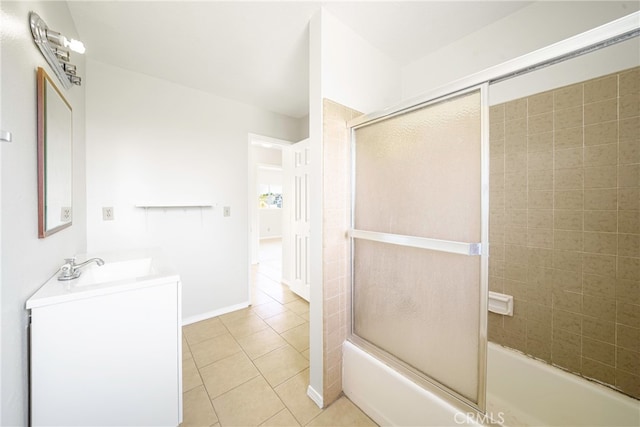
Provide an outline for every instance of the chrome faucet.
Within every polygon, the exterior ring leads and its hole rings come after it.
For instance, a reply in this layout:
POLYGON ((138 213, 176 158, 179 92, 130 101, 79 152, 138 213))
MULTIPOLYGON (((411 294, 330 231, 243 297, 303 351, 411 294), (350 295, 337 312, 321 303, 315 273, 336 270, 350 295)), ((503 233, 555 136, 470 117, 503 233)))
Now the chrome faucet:
POLYGON ((59 273, 58 280, 61 281, 65 281, 72 280, 78 278, 81 274, 80 268, 81 268, 92 262, 96 262, 97 265, 100 266, 104 265, 104 260, 100 258, 92 258, 85 261, 79 264, 75 264, 75 257, 65 259, 65 264, 62 265, 60 275, 59 273))

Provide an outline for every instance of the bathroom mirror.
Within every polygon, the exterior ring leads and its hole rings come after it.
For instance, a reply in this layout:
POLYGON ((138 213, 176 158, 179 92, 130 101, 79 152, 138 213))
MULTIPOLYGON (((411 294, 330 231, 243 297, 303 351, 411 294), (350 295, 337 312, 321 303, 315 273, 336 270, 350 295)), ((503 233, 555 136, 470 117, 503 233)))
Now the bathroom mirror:
POLYGON ((37 143, 38 173, 38 238, 43 238, 72 225, 72 220, 72 112, 72 108, 43 68, 37 68, 37 127, 38 139, 37 143))

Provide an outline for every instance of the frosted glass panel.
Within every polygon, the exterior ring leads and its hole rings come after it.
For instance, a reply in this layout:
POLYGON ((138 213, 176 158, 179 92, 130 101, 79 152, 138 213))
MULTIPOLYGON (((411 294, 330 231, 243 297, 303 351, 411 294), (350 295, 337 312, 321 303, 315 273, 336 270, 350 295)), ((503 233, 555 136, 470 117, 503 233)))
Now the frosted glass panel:
MULTIPOLYGON (((354 229, 433 239, 472 243, 481 241, 481 92, 476 91, 355 129, 355 174, 354 229)), ((366 240, 354 238, 353 267, 353 331, 356 336, 369 342, 420 373, 452 390, 472 403, 478 403, 480 334, 481 258, 366 240)))
POLYGON ((479 91, 470 94, 366 126, 355 131, 356 145, 355 229, 467 242, 480 242, 480 150, 481 128, 479 91))
POLYGON ((356 334, 474 402, 477 396, 478 364, 478 334, 480 258, 445 253, 362 240, 355 241, 354 265, 354 329, 356 334))

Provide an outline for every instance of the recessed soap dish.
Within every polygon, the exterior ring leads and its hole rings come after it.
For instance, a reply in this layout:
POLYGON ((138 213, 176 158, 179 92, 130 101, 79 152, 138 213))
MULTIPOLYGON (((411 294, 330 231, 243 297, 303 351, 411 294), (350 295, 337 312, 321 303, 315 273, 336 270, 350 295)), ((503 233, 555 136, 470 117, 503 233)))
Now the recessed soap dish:
POLYGON ((508 316, 513 316, 513 296, 489 291, 488 306, 489 311, 495 313, 508 316))

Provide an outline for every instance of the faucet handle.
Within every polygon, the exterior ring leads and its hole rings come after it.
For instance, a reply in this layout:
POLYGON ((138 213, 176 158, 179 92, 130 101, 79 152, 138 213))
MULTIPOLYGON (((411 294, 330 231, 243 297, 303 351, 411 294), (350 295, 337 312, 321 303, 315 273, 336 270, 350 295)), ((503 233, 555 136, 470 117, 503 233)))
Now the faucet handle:
POLYGON ((58 280, 70 280, 78 277, 79 273, 75 265, 75 257, 70 258, 65 258, 65 263, 61 266, 60 271, 60 275, 58 276, 58 280))
POLYGON ((65 258, 65 262, 64 263, 61 267, 61 271, 64 273, 66 272, 70 272, 73 268, 75 262, 75 258, 65 258))

